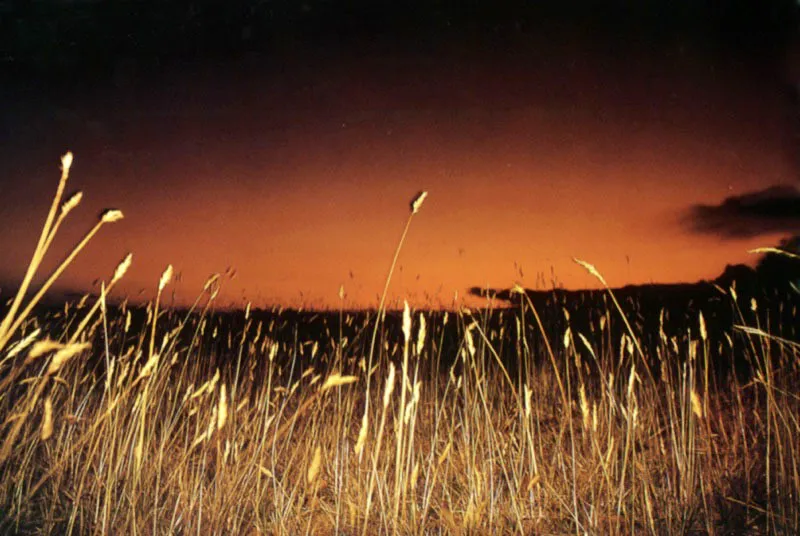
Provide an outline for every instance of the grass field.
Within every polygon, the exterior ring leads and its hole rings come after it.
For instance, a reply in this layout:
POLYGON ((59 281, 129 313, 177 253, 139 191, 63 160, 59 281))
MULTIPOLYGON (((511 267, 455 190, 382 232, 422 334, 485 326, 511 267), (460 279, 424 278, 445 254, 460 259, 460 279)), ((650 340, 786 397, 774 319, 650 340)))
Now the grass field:
MULTIPOLYGON (((583 534, 800 533, 800 377, 796 344, 777 336, 767 320, 746 322, 760 306, 723 288, 739 318, 717 341, 710 338, 702 315, 687 315, 681 334, 649 333, 650 345, 611 294, 589 329, 573 330, 567 317, 555 336, 525 293, 511 309, 385 314, 385 303, 372 313, 331 312, 324 331, 289 326, 293 337, 278 335, 279 312, 264 321, 248 309, 224 317, 213 311, 219 279, 211 278, 191 311, 163 310, 159 298, 170 282, 170 268, 157 283, 158 297, 144 309, 106 303, 131 260, 124 260, 99 297, 55 311, 33 313, 41 295, 23 298, 61 222, 81 199, 60 203, 70 164, 65 156, 60 187, 18 298, 9 300, 0 335, 0 533, 147 534, 583 534), (743 355, 749 371, 719 375, 712 357, 743 355)), ((112 210, 104 214, 85 240, 123 215, 112 210)), ((415 199, 405 230, 422 203, 415 199)), ((41 288, 43 294, 60 273, 60 268, 41 288)))

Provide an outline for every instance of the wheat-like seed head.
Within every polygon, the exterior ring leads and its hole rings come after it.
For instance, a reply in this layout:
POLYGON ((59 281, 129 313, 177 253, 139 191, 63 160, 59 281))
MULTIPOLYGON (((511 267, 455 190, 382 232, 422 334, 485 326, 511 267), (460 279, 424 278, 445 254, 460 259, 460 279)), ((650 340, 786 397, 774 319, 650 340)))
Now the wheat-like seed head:
POLYGON ((70 169, 73 162, 73 153, 70 151, 66 152, 61 158, 62 167, 62 171, 66 174, 68 174, 70 169))
POLYGON ((39 341, 34 344, 26 359, 29 362, 41 356, 54 350, 59 350, 65 347, 65 345, 49 339, 44 339, 46 340, 39 341))
POLYGON ((326 380, 320 389, 320 394, 330 389, 335 387, 352 383, 356 382, 359 379, 355 376, 341 376, 338 372, 330 375, 326 380))
POLYGON ((312 485, 315 481, 318 475, 321 464, 321 447, 317 446, 314 453, 311 464, 308 469, 307 476, 307 481, 308 485, 312 485))
POLYGON ((383 399, 383 408, 385 409, 388 407, 394 387, 395 377, 395 364, 390 362, 389 367, 389 372, 385 388, 383 399))
POLYGON ((143 367, 140 372, 138 377, 139 379, 144 378, 150 375, 157 364, 159 360, 159 353, 154 353, 148 360, 143 367))
POLYGON ((79 353, 91 347, 90 342, 86 342, 82 343, 76 343, 70 344, 58 350, 54 356, 48 369, 48 374, 50 375, 54 374, 67 362, 73 357, 79 353))
POLYGON ((478 325, 474 320, 467 328, 465 331, 465 337, 470 357, 474 357, 476 352, 474 341, 472 334, 472 330, 478 325))
POLYGON ((51 437, 53 430, 52 405, 52 401, 49 395, 44 404, 44 417, 40 437, 41 441, 46 441, 51 437))
POLYGON ((259 464, 259 469, 260 473, 266 477, 271 479, 274 478, 274 474, 268 469, 262 465, 259 464))
POLYGON ((219 279, 220 278, 220 274, 219 273, 215 273, 210 276, 209 277, 204 284, 203 289, 204 292, 208 292, 212 287, 219 279))
MULTIPOLYGON (((41 328, 36 328, 27 335, 21 340, 11 345, 6 355, 7 360, 8 359, 12 358, 19 354, 32 344, 41 332, 41 328)), ((31 358, 29 356, 25 362, 27 364, 31 358)))
POLYGON ((212 409, 205 435, 207 438, 211 437, 218 422, 217 413, 218 409, 215 404, 212 409))
POLYGON ((112 278, 112 284, 116 282, 122 278, 125 274, 129 268, 132 262, 132 253, 128 253, 125 258, 121 261, 115 270, 114 274, 112 278))
POLYGON ((706 325, 702 312, 700 312, 699 315, 699 327, 701 339, 706 342, 707 336, 706 325))
POLYGON ((368 414, 365 412, 362 418, 362 421, 357 440, 354 450, 355 454, 359 457, 360 462, 362 454, 365 446, 367 436, 368 422, 368 414))
POLYGON ((601 274, 597 270, 594 265, 582 260, 575 258, 573 258, 574 261, 585 269, 593 276, 599 280, 604 286, 608 286, 605 280, 601 274))
POLYGON ((411 487, 412 495, 416 493, 417 485, 419 474, 419 462, 415 461, 410 478, 411 487))
POLYGON ((66 216, 69 212, 79 205, 82 199, 83 194, 79 191, 71 196, 66 202, 62 205, 61 212, 62 217, 66 216))
POLYGON ((426 323, 424 315, 420 311, 419 316, 419 324, 417 340, 416 351, 417 355, 420 356, 424 347, 426 336, 426 323))
POLYGON ((629 377, 627 389, 627 396, 629 400, 632 395, 635 382, 638 378, 638 374, 637 374, 634 366, 631 370, 629 377))
POLYGON ((217 420, 217 431, 221 430, 225 426, 227 419, 228 413, 227 408, 226 385, 223 383, 220 388, 220 397, 218 405, 217 420))
POLYGON ((166 268, 162 274, 159 283, 158 288, 159 294, 165 288, 167 284, 171 281, 173 273, 173 268, 170 263, 166 268))
POLYGON ((402 327, 402 331, 404 336, 404 340, 407 345, 411 341, 411 319, 409 307, 408 303, 405 299, 404 302, 403 318, 402 327))
POLYGON ((440 466, 447 458, 448 457, 453 444, 451 439, 448 443, 443 451, 440 455, 438 459, 437 464, 440 466))
POLYGON ((690 395, 691 399, 692 411, 698 419, 703 419, 703 410, 701 402, 699 397, 693 388, 690 395))
POLYGON ((524 386, 524 403, 525 415, 526 419, 529 419, 531 414, 531 400, 533 392, 526 383, 524 386))
POLYGON ((105 223, 111 223, 115 222, 124 218, 122 211, 114 209, 111 209, 104 212, 101 216, 101 221, 105 223))
POLYGON ((416 214, 419 210, 428 194, 428 191, 420 191, 414 198, 411 203, 411 208, 412 214, 416 214))
POLYGON ((143 436, 140 435, 134 449, 134 457, 136 464, 136 468, 140 468, 143 455, 143 436))
POLYGON ((590 423, 590 413, 585 392, 584 386, 582 383, 579 388, 580 410, 581 408, 584 430, 588 431, 590 423))

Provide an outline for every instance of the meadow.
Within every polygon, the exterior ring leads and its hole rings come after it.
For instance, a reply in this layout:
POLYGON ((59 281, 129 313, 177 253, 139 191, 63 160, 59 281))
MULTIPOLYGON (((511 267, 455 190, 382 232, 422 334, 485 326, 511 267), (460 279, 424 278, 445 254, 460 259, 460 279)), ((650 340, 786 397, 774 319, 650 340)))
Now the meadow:
MULTIPOLYGON (((766 299, 762 294, 740 295, 735 287, 718 288, 718 300, 731 314, 725 321, 704 314, 702 305, 679 314, 650 306, 637 309, 637 297, 621 300, 607 287, 593 295, 598 299, 566 304, 556 293, 545 304, 515 286, 512 305, 447 311, 411 311, 408 306, 387 308, 385 298, 401 247, 425 194, 414 199, 378 308, 369 312, 217 311, 215 300, 225 277, 210 277, 191 309, 164 308, 161 297, 171 283, 171 267, 155 285, 156 299, 136 308, 113 293, 133 259, 126 257, 98 294, 54 310, 37 307, 47 290, 96 232, 123 217, 121 211, 107 211, 59 267, 32 291, 35 275, 64 218, 80 204, 80 193, 62 202, 72 156, 65 155, 56 196, 19 292, 7 299, 0 332, 0 533, 70 534, 799 534, 800 526, 800 377, 797 346, 776 310, 792 309, 792 297, 766 299)), ((577 261, 604 285, 605 281, 592 264, 577 261)))

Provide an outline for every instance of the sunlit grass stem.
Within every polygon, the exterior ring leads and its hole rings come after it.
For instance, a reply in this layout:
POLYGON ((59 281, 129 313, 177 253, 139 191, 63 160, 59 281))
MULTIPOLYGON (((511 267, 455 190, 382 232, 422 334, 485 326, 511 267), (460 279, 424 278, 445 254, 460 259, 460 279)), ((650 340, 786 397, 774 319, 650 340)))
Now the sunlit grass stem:
MULTIPOLYGON (((13 321, 30 284, 46 252, 45 244, 50 243, 52 226, 56 211, 62 197, 69 176, 69 172, 73 159, 72 152, 68 152, 61 158, 62 166, 62 172, 58 185, 35 250, 19 288, 6 315, 0 324, 0 351, 4 348, 13 333, 9 327, 13 321)), ((64 211, 61 216, 66 215, 64 211)))
POLYGON ((427 196, 427 192, 422 192, 415 197, 411 204, 411 210, 408 216, 398 243, 393 256, 378 306, 376 319, 374 324, 369 348, 367 370, 367 377, 366 390, 369 394, 370 378, 372 374, 372 368, 375 344, 379 326, 381 322, 389 287, 399 256, 401 250, 404 243, 413 218, 427 196))

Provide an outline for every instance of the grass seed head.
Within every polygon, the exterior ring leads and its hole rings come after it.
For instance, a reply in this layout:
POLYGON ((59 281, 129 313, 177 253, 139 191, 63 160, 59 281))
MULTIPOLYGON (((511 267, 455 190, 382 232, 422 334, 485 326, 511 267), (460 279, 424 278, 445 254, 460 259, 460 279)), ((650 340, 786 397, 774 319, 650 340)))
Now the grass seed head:
POLYGON ((365 412, 362 418, 362 421, 354 451, 360 461, 365 445, 367 436, 368 422, 368 414, 365 412))
POLYGON ((217 431, 221 430, 226 424, 228 414, 227 407, 226 385, 223 383, 220 388, 220 397, 218 405, 217 420, 217 431))
POLYGON ((579 388, 580 407, 582 415, 583 424, 584 430, 588 431, 590 424, 590 412, 585 392, 584 386, 582 383, 579 388))
MULTIPOLYGON (((14 357, 19 354, 32 344, 41 332, 41 328, 36 328, 27 335, 21 340, 17 342, 10 346, 6 357, 10 359, 14 357)), ((26 364, 30 361, 26 358, 26 364)))
POLYGON ((114 209, 111 209, 104 212, 101 216, 101 221, 105 223, 112 223, 120 220, 124 218, 122 211, 114 209))
POLYGON ((148 360, 145 364, 141 370, 139 374, 139 379, 144 378, 150 375, 157 364, 159 359, 159 353, 154 353, 148 360))
POLYGON ((320 468, 321 464, 321 447, 317 446, 314 453, 312 461, 308 469, 307 476, 307 482, 310 486, 314 483, 319 473, 320 468))
POLYGON ((216 405, 212 407, 212 411, 209 419, 208 426, 205 433, 205 437, 207 438, 211 437, 214 431, 218 424, 218 419, 217 415, 218 409, 216 405))
POLYGON ((692 410, 695 415, 698 419, 703 419, 703 411, 702 404, 698 395, 693 388, 691 392, 691 400, 692 410))
POLYGON ((416 493, 418 479, 419 477, 419 463, 420 462, 416 461, 412 470, 410 478, 412 493, 416 493))
POLYGON ((593 276, 599 280, 604 286, 608 286, 606 282, 602 275, 598 272, 594 265, 582 260, 575 258, 573 258, 574 261, 585 269, 593 276))
POLYGON ((342 376, 338 373, 331 374, 326 380, 320 389, 321 393, 335 387, 352 383, 356 382, 359 379, 355 376, 342 376))
POLYGON ((386 383, 383 400, 383 407, 385 410, 388 406, 394 389, 395 375, 395 364, 390 362, 389 366, 389 370, 388 377, 386 383))
POLYGON ((62 170, 64 174, 68 174, 70 169, 73 162, 73 153, 70 150, 61 157, 62 170))
POLYGON ((134 451, 134 456, 136 464, 136 468, 141 466, 141 462, 143 455, 143 439, 141 435, 135 446, 134 451))
POLYGON ((71 196, 62 206, 61 211, 62 217, 66 216, 69 212, 79 205, 82 199, 83 194, 79 191, 71 196))
POLYGON ((408 303, 405 299, 404 302, 403 318, 402 327, 402 331, 404 336, 404 340, 407 345, 411 341, 411 319, 409 307, 408 303))
POLYGON ((204 292, 208 292, 215 284, 217 284, 220 277, 220 273, 215 273, 210 276, 207 279, 204 284, 203 289, 204 292))
POLYGON ((420 356, 424 347, 426 336, 426 323, 424 315, 420 311, 419 316, 419 324, 417 340, 416 351, 417 355, 420 356))
POLYGON ((167 266, 167 267, 162 274, 159 282, 158 291, 161 292, 166 286, 171 281, 173 273, 173 268, 171 264, 167 266))
POLYGON ((477 322, 472 322, 465 331, 465 336, 467 347, 470 357, 475 357, 476 349, 474 344, 474 340, 472 334, 472 330, 477 326, 477 322))
POLYGON ((702 340, 705 341, 707 340, 707 336, 706 325, 702 312, 700 312, 699 315, 699 325, 700 335, 702 340))
POLYGON ((58 350, 54 356, 48 369, 48 374, 50 375, 54 374, 67 362, 73 357, 79 353, 91 347, 90 343, 87 342, 83 343, 76 343, 70 344, 58 350))
POLYGON ((27 360, 29 362, 45 354, 55 350, 59 350, 65 347, 65 345, 49 339, 44 339, 46 340, 39 341, 34 344, 28 355, 27 360))
POLYGON ((125 274, 129 268, 132 262, 132 253, 128 253, 125 258, 121 261, 115 270, 114 274, 112 278, 112 284, 116 282, 122 278, 125 274))
POLYGON ((526 383, 524 386, 524 401, 525 417, 530 419, 531 411, 531 399, 533 392, 526 383))
POLYGON ((44 404, 44 417, 40 437, 41 440, 44 441, 48 440, 52 435, 53 429, 52 406, 52 401, 49 395, 44 404))
POLYGON ((411 208, 412 214, 416 214, 421 207, 428 194, 428 191, 420 191, 414 198, 411 203, 411 208))

